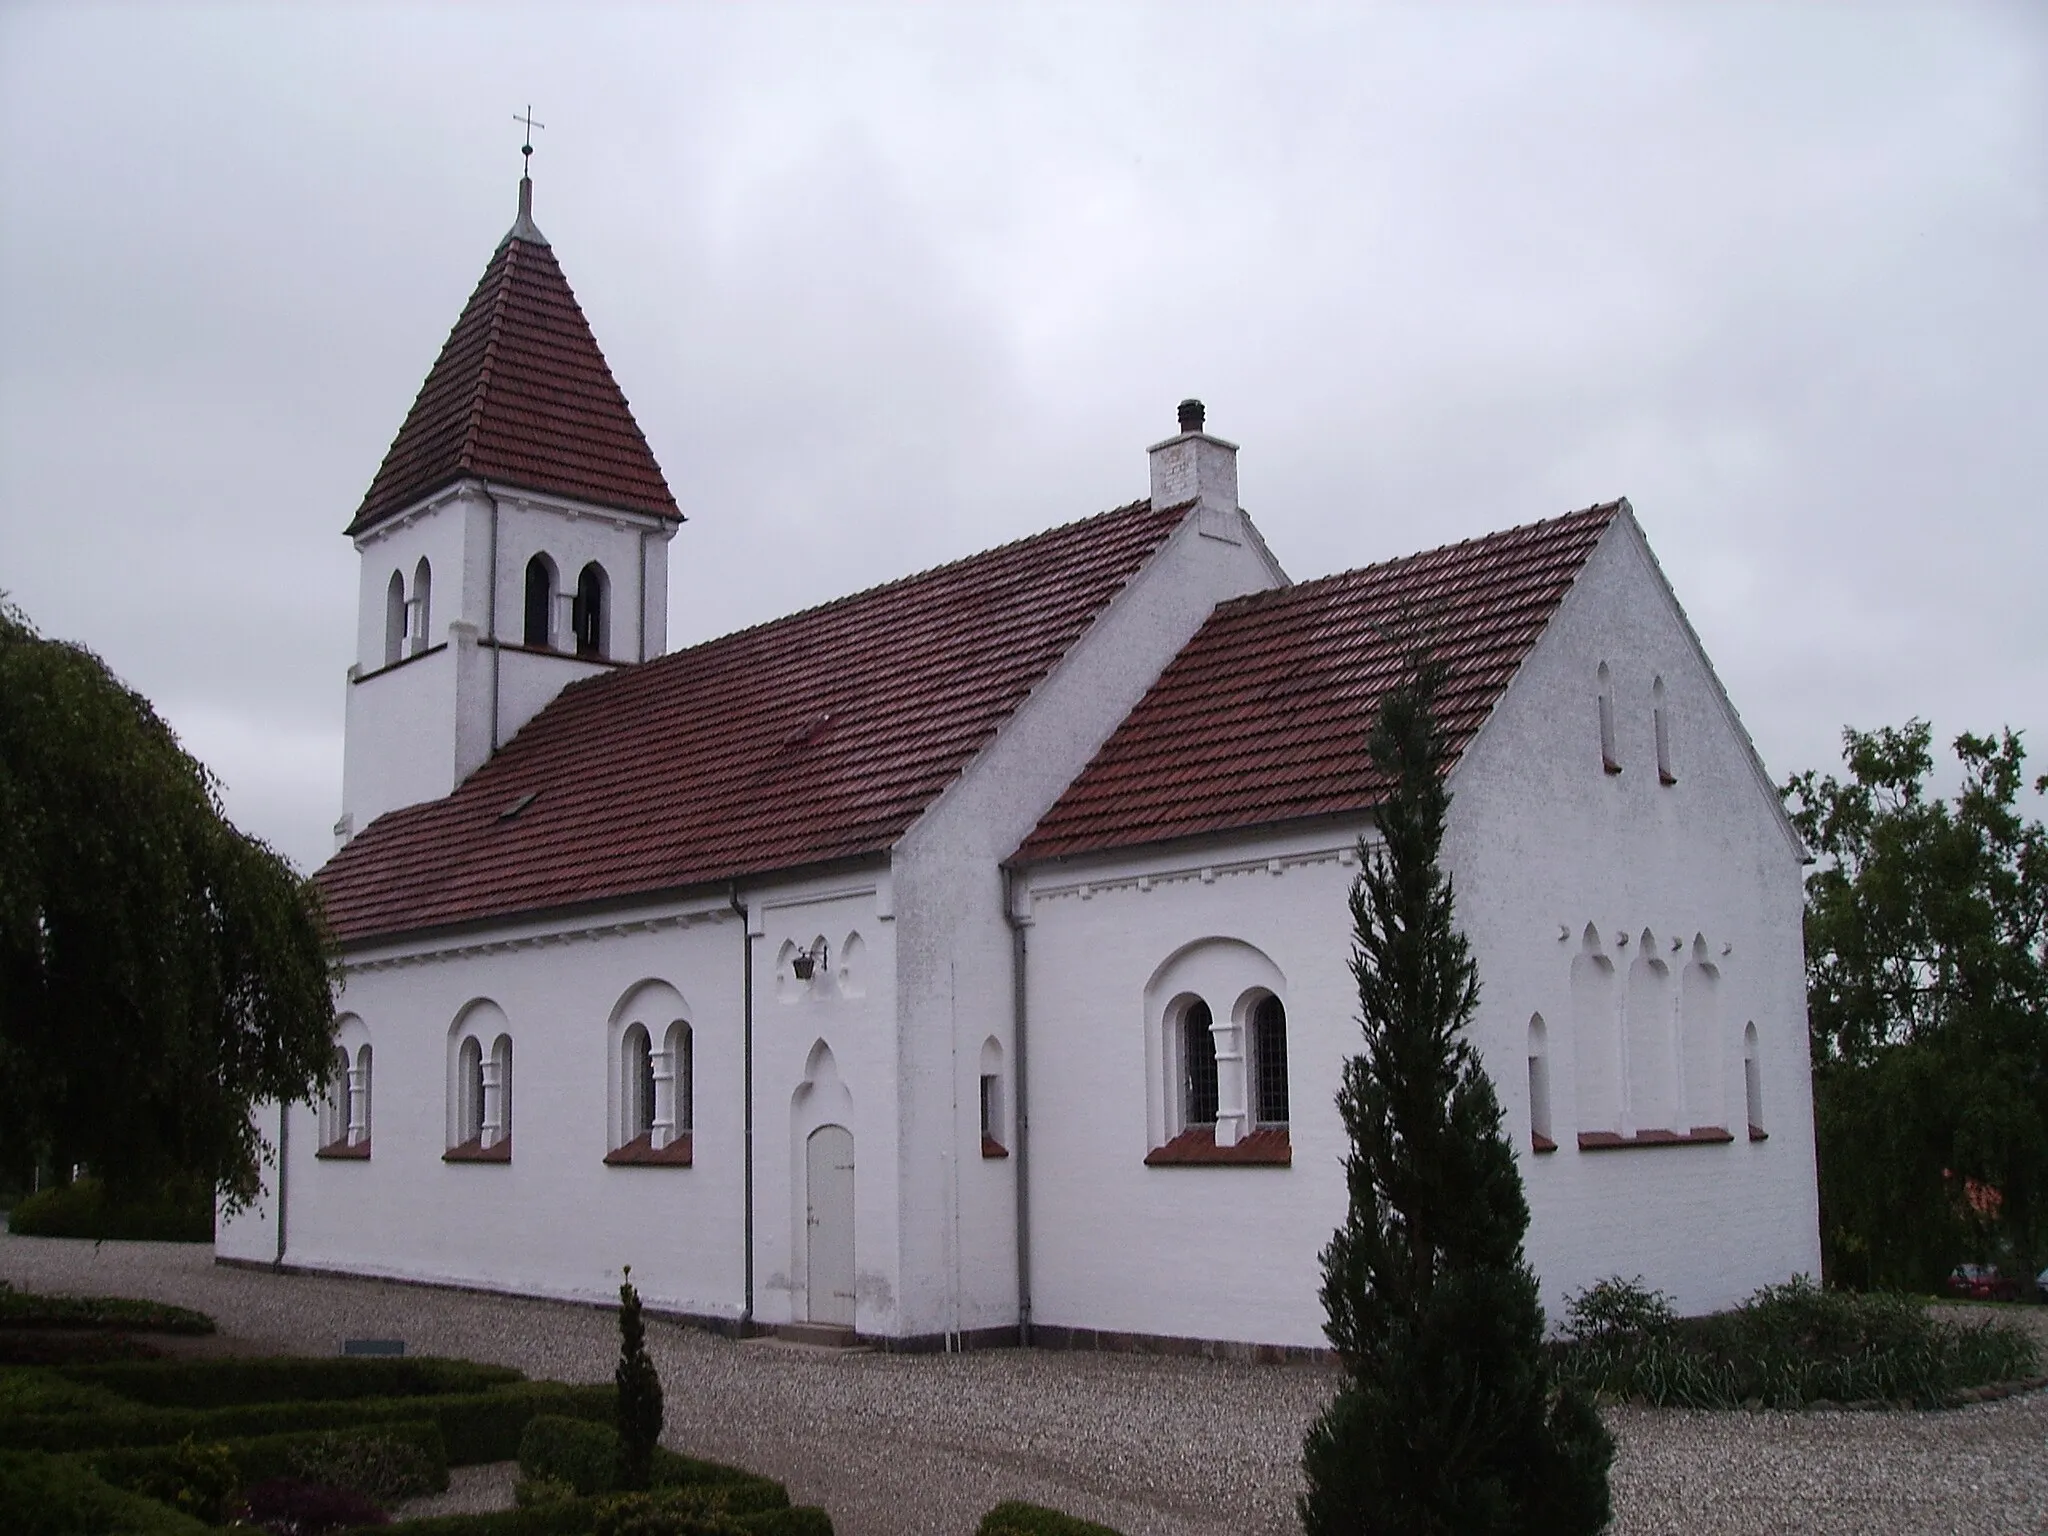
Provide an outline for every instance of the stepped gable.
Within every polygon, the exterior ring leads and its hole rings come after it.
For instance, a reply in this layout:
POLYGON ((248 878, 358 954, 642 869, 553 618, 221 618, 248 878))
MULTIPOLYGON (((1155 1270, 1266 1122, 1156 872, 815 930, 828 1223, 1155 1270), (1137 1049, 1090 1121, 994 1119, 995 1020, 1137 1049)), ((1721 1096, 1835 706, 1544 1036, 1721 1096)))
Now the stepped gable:
POLYGON ((348 843, 316 876, 331 924, 344 942, 716 882, 886 851, 956 777, 1179 524, 1187 509, 1140 502, 805 612, 570 686, 446 799, 389 812, 348 843))
POLYGON ((523 186, 520 220, 499 246, 423 385, 347 531, 352 537, 442 488, 471 477, 680 521, 682 516, 548 244, 528 216, 528 194, 523 186))
POLYGON ((1027 862, 1364 809, 1379 801, 1388 784, 1371 766, 1365 743, 1382 694, 1402 677, 1419 636, 1450 669, 1438 705, 1452 765, 1482 726, 1624 502, 1616 502, 1338 575, 1221 604, 1012 857, 1027 862))

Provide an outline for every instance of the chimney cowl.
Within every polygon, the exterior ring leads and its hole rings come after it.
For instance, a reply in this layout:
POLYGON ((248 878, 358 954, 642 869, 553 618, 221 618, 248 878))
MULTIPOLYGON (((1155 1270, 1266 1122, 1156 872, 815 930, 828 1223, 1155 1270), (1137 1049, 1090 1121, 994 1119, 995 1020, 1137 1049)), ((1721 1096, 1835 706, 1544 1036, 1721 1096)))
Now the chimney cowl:
POLYGON ((1178 420, 1180 431, 1184 433, 1200 432, 1204 429, 1205 417, 1205 409, 1201 400, 1191 397, 1182 400, 1178 407, 1178 420))

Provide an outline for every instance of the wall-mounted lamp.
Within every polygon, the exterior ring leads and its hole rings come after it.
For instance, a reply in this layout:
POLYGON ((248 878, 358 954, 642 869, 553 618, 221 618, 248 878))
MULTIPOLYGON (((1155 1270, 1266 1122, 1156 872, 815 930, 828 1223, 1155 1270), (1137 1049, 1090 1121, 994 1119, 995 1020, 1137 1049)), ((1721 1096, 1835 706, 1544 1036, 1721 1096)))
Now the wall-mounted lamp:
POLYGON ((816 954, 809 950, 800 951, 791 960, 793 973, 799 981, 811 981, 815 969, 820 966, 829 971, 829 943, 821 940, 816 954))

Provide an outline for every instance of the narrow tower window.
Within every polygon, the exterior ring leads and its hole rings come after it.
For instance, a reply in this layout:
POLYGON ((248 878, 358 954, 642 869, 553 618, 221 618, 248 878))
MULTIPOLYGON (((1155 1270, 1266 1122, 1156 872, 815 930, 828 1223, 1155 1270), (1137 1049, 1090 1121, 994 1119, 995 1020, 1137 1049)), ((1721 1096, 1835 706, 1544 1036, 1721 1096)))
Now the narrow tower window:
POLYGON ((1653 723, 1659 782, 1667 787, 1677 782, 1672 766, 1667 709, 1665 701, 1665 686, 1659 676, 1653 683, 1653 723))
POLYGON ((584 567, 578 578, 572 613, 576 653, 582 656, 608 656, 609 583, 607 575, 599 563, 591 562, 584 567))
POLYGON ((408 653, 416 655, 427 649, 431 618, 431 568, 427 559, 423 556, 416 566, 413 595, 408 606, 407 626, 409 639, 408 653))
POLYGON ((556 573, 553 564, 545 555, 537 554, 527 564, 525 577, 523 644, 543 649, 552 645, 552 616, 556 583, 556 573))
POLYGON ((1598 667, 1598 721, 1601 752, 1604 772, 1617 775, 1622 771, 1617 749, 1612 684, 1609 666, 1604 661, 1598 667))
POLYGON ((383 651, 383 665, 390 666, 402 659, 407 615, 402 572, 394 571, 387 586, 384 644, 383 651))

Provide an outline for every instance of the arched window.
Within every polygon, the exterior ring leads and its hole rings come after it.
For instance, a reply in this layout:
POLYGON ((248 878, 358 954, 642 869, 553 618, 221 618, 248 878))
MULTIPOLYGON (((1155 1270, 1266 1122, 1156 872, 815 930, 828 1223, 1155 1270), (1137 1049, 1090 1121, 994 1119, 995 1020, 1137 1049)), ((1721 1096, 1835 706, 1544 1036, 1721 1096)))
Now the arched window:
POLYGON ((625 1142, 629 1142, 651 1135, 655 1111, 655 1084, 653 1054, 646 1026, 636 1023, 628 1028, 622 1039, 620 1058, 621 1075, 622 1131, 625 1142))
POLYGON ((408 654, 417 655, 428 647, 431 619, 431 597, 432 579, 429 561, 423 556, 416 565, 413 594, 408 607, 408 654))
POLYGON ((1664 682, 1660 676, 1653 680, 1653 725, 1656 757, 1660 784, 1670 786, 1677 782, 1673 768, 1664 682))
POLYGON ((575 639, 575 649, 578 656, 608 656, 609 580, 602 566, 593 561, 585 566, 579 575, 572 610, 572 623, 575 639))
POLYGON ((1211 1011, 1206 1002, 1196 999, 1183 1010, 1179 1029, 1182 1073, 1182 1124, 1184 1128, 1215 1125, 1219 1106, 1218 1066, 1211 1011))
POLYGON ((523 643, 528 646, 542 648, 553 646, 553 613, 556 588, 556 570, 551 560, 545 554, 537 554, 528 561, 525 577, 523 643))
POLYGON ((345 1049, 338 1048, 333 1052, 325 1094, 321 1102, 319 1145, 322 1151, 345 1145, 350 1121, 349 1088, 349 1056, 345 1049))
POLYGON ((1253 1007, 1250 1020, 1250 1052, 1254 1124, 1258 1128, 1285 1128, 1289 1119, 1288 1067, 1285 1010, 1279 998, 1268 994, 1253 1007))
POLYGON ((999 1042, 991 1035, 985 1040, 980 1052, 979 1075, 979 1100, 981 1145, 984 1158, 1000 1159, 1008 1156, 1002 1069, 1003 1055, 999 1042))
POLYGON ((402 659, 406 626, 406 603, 402 573, 394 570, 387 585, 383 665, 390 666, 402 659))
POLYGON ((1551 1111, 1550 1069, 1546 1026, 1540 1014, 1534 1014, 1528 1027, 1527 1062, 1532 1147, 1535 1152, 1550 1152, 1557 1149, 1553 1134, 1551 1111))
POLYGON ((367 1042, 358 1049, 354 1068, 350 1075, 348 1117, 346 1132, 348 1146, 367 1152, 371 1138, 371 1103, 372 1047, 367 1042))
POLYGON ((1599 665, 1597 673, 1598 691, 1598 721, 1600 746, 1604 771, 1610 774, 1622 772, 1616 738, 1612 680, 1608 664, 1603 661, 1599 665))
POLYGON ((462 1040, 458 1055, 457 1076, 458 1103, 455 1142, 457 1146, 481 1146, 484 1121, 484 1069, 481 1043, 473 1033, 462 1040))
POLYGON ((1617 1133, 1620 1129, 1620 1044, 1616 1003, 1616 978, 1613 964, 1604 952, 1595 926, 1588 924, 1582 939, 1581 952, 1573 959, 1570 971, 1570 989, 1573 1007, 1571 1047, 1576 1076, 1577 1123, 1583 1146, 1586 1133, 1617 1133))
POLYGON ((1766 1139, 1758 1034, 1754 1021, 1746 1025, 1743 1038, 1746 1105, 1749 1138, 1753 1141, 1766 1139))
POLYGON ((689 1004, 672 985, 651 978, 629 989, 612 1011, 606 1045, 611 1081, 606 1162, 613 1165, 689 1166, 693 1163, 694 1081, 693 1029, 688 1020, 689 1004))
POLYGON ((694 1132, 694 1067, 693 1030, 687 1022, 678 1020, 671 1023, 667 1032, 665 1053, 671 1082, 671 1098, 668 1135, 661 1140, 663 1147, 694 1132))
POLYGON ((494 1043, 483 1073, 483 1102, 482 1147, 487 1150, 503 1145, 509 1147, 512 1134, 512 1044, 509 1035, 500 1035, 494 1043))

